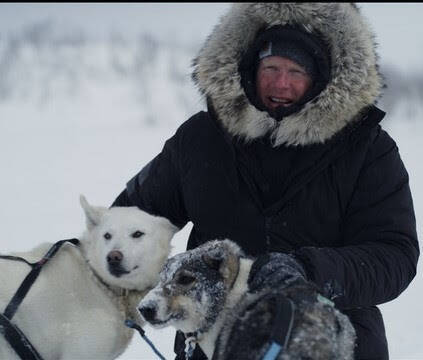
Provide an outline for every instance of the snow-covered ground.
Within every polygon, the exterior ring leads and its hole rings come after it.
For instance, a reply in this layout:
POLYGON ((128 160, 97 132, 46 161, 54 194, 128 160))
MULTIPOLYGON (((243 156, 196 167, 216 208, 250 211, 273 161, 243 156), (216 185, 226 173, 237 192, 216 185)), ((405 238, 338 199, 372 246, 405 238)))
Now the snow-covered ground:
MULTIPOLYGON (((135 173, 161 150, 165 140, 173 134, 179 125, 193 113, 205 107, 190 82, 190 61, 199 45, 168 47, 147 34, 129 42, 117 35, 105 42, 92 42, 77 36, 55 39, 48 24, 16 36, 11 43, 0 36, 0 163, 2 167, 0 178, 1 220, 0 253, 23 250, 42 242, 79 236, 85 227, 83 214, 78 198, 82 192, 92 204, 109 206, 135 173)), ((423 173, 421 141, 423 133, 423 110, 422 99, 417 97, 400 100, 384 122, 384 126, 397 142, 403 159, 409 172, 418 224, 418 232, 422 235, 423 193, 423 173)), ((406 291, 397 299, 381 307, 384 315, 392 359, 423 360, 423 345, 421 338, 423 323, 420 313, 423 284, 420 265, 417 277, 406 291)), ((173 358, 173 345, 174 331, 170 329, 157 331, 147 327, 147 334, 168 359, 173 358)), ((135 336, 130 347, 119 359, 152 359, 156 358, 140 337, 135 336)), ((190 224, 173 239, 173 254, 184 250, 190 224)))

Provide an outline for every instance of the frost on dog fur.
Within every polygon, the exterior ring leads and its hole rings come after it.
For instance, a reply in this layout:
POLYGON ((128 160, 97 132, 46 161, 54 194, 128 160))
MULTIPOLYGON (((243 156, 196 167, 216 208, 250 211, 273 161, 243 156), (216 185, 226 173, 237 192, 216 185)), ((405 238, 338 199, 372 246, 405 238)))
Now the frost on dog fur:
MULTIPOLYGON (((198 251, 194 250, 190 253, 177 255, 167 261, 160 275, 160 280, 159 285, 155 288, 146 296, 144 303, 148 309, 151 304, 151 309, 155 309, 156 313, 150 324, 158 327, 162 327, 175 324, 177 328, 187 332, 193 331, 202 328, 207 329, 209 323, 213 323, 217 315, 222 309, 224 299, 222 295, 224 292, 225 284, 223 275, 217 269, 211 270, 208 263, 200 256, 198 251), (208 308, 202 307, 202 303, 211 304, 208 308)), ((219 254, 216 252, 214 260, 218 259, 219 254)), ((149 312, 145 310, 145 315, 149 312)))
MULTIPOLYGON (((125 326, 125 320, 129 318, 137 322, 143 321, 136 310, 137 305, 146 293, 158 283, 159 272, 170 252, 170 241, 177 229, 167 219, 151 215, 135 207, 116 207, 110 208, 91 206, 83 196, 80 201, 86 217, 87 228, 80 239, 80 246, 65 244, 44 267, 13 318, 13 322, 22 330, 44 359, 114 359, 124 352, 133 334, 133 330, 125 326)), ((0 260, 0 283, 2 287, 0 294, 0 307, 4 308, 30 270, 28 264, 7 260, 0 260)), ((40 260, 52 244, 45 243, 26 253, 15 254, 33 262, 40 260)), ((0 335, 0 359, 17 359, 16 354, 0 335)))
POLYGON ((308 358, 324 360, 331 359, 352 359, 355 337, 354 330, 349 320, 329 303, 318 299, 323 299, 314 286, 306 281, 301 268, 290 255, 279 253, 269 254, 268 261, 258 267, 254 260, 245 256, 237 244, 229 240, 219 241, 215 240, 169 259, 161 272, 159 284, 140 302, 139 309, 143 317, 154 327, 172 326, 186 334, 193 333, 197 343, 209 359, 217 360, 230 359, 261 359, 269 345, 270 333, 275 314, 274 298, 280 296, 287 297, 297 305, 293 331, 288 348, 277 359, 289 360, 308 358))

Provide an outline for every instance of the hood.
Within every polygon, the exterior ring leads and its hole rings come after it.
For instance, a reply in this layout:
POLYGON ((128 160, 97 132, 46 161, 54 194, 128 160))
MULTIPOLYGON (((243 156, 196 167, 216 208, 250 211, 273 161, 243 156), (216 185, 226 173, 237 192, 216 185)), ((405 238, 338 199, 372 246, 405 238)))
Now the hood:
POLYGON ((374 103, 381 94, 382 78, 378 71, 376 48, 373 34, 369 25, 356 6, 350 3, 239 3, 232 6, 226 15, 222 17, 209 36, 193 62, 194 69, 192 77, 200 92, 211 102, 219 120, 230 134, 241 137, 248 141, 270 133, 274 146, 285 145, 306 145, 324 143, 340 131, 348 124, 358 120, 363 110, 374 103), (266 111, 261 111, 250 103, 241 84, 241 76, 238 70, 240 63, 261 30, 277 25, 294 25, 301 24, 307 31, 319 35, 328 46, 331 66, 329 83, 315 98, 307 103, 296 113, 287 116, 279 123, 266 111))

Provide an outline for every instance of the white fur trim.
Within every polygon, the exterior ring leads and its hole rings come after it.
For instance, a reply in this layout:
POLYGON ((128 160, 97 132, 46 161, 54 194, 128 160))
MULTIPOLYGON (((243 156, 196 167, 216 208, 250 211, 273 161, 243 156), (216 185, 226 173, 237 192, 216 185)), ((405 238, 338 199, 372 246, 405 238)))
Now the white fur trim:
POLYGON ((375 50, 374 36, 366 20, 355 5, 348 3, 240 3, 233 5, 215 28, 194 60, 193 78, 201 93, 211 99, 220 120, 229 133, 242 137, 248 141, 262 136, 270 130, 275 145, 303 145, 323 143, 331 138, 349 123, 355 120, 358 113, 365 107, 374 103, 381 94, 382 80, 377 68, 377 56, 375 50), (252 42, 257 31, 262 27, 296 22, 303 24, 311 31, 319 31, 331 46, 332 76, 328 85, 313 101, 308 103, 297 113, 288 116, 280 122, 276 122, 267 112, 262 112, 250 104, 241 85, 238 64, 252 42))

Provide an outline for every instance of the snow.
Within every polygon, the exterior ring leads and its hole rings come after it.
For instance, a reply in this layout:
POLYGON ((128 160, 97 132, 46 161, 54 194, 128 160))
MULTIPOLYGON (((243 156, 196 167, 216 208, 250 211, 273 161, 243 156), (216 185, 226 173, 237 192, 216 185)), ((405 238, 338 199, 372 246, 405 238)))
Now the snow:
MULTIPOLYGON (((178 126, 190 116, 205 107, 190 81, 190 62, 200 43, 165 46, 162 41, 145 34, 129 40, 122 39, 118 36, 107 40, 91 40, 76 32, 65 41, 58 41, 64 36, 55 36, 55 28, 41 28, 29 35, 14 29, 14 42, 7 42, 3 31, 0 37, 0 161, 2 168, 0 179, 1 225, 0 249, 2 253, 28 249, 42 242, 77 237, 83 232, 85 226, 83 212, 79 204, 79 195, 84 194, 92 205, 109 206, 124 187, 126 182, 160 151, 166 139, 173 135, 178 126), (155 53, 154 64, 150 61, 155 53)), ((416 97, 401 100, 382 123, 396 141, 409 174, 417 218, 418 233, 422 234, 423 194, 423 175, 421 139, 423 132, 423 104, 416 97)), ((392 359, 423 359, 423 344, 420 339, 423 322, 419 314, 423 284, 420 265, 416 278, 406 291, 397 299, 381 306, 384 317, 392 359)), ((146 326, 146 334, 167 359, 173 358, 174 329, 155 330, 146 326)), ((130 347, 119 359, 156 359, 154 353, 136 333, 130 347)), ((395 61, 395 47, 401 45, 403 55, 408 42, 390 43, 381 31, 388 26, 380 21, 375 23, 375 29, 383 34, 378 38, 391 63, 395 61)), ((401 68, 415 68, 423 48, 421 40, 407 58, 401 61, 401 68)), ((173 239, 173 254, 185 250, 190 224, 173 239)), ((361 4, 363 8, 368 9, 371 20, 377 19, 376 4, 361 4)), ((206 31, 202 28, 192 37, 202 40, 206 31)), ((209 30, 210 18, 203 25, 209 30)), ((214 23, 219 12, 212 13, 214 23)), ((414 25, 420 32, 422 25, 414 25)))

